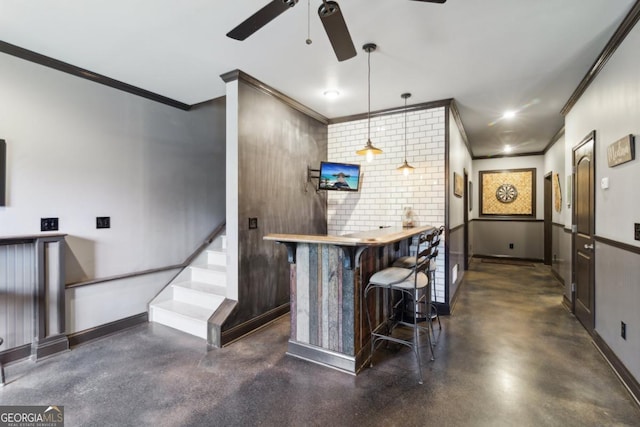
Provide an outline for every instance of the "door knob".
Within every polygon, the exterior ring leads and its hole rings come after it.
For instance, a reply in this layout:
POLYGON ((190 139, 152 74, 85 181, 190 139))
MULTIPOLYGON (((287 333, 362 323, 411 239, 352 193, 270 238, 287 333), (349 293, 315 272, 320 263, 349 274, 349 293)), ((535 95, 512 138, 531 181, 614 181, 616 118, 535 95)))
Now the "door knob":
POLYGON ((594 244, 585 244, 584 247, 586 249, 594 250, 594 244))

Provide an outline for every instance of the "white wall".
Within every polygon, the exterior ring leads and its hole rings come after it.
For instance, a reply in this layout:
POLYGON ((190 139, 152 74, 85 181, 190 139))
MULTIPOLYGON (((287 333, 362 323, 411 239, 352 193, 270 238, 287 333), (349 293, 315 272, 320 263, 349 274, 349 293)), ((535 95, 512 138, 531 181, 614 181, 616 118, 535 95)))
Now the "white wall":
MULTIPOLYGON (((544 158, 544 165, 542 175, 546 175, 551 172, 554 174, 558 173, 559 177, 562 200, 560 213, 555 210, 555 204, 552 212, 552 222, 559 224, 563 224, 569 228, 571 224, 571 218, 565 215, 569 210, 568 202, 567 175, 565 171, 565 137, 564 134, 546 151, 544 158)), ((540 196, 544 198, 544 190, 540 196)))
POLYGON ((640 28, 636 25, 609 62, 566 117, 566 169, 570 170, 572 162, 572 148, 585 138, 590 131, 596 130, 595 156, 596 166, 596 234, 614 240, 640 247, 640 242, 634 240, 632 224, 640 222, 640 193, 637 186, 640 167, 639 159, 610 169, 607 163, 607 146, 628 134, 640 135, 640 80, 639 76, 640 60, 637 50, 640 46, 640 28), (609 178, 609 190, 600 189, 600 180, 605 177, 609 178))
POLYGON ((544 156, 539 155, 535 156, 519 156, 490 159, 477 159, 473 161, 473 204, 475 208, 472 214, 474 218, 473 234, 473 255, 503 256, 536 260, 542 260, 544 256, 543 245, 544 236, 542 223, 532 222, 528 219, 524 220, 517 218, 512 219, 485 217, 480 216, 479 190, 480 186, 479 173, 483 171, 532 168, 536 169, 536 214, 535 219, 542 220, 544 216, 544 179, 545 171, 544 156), (514 248, 509 248, 512 243, 514 248))
MULTIPOLYGON (((407 112, 407 162, 416 169, 408 176, 404 176, 396 170, 404 161, 404 112, 371 119, 371 138, 373 145, 384 151, 368 164, 363 157, 355 154, 367 142, 367 119, 330 125, 328 132, 328 161, 361 164, 361 188, 359 192, 343 192, 327 191, 328 215, 328 233, 337 235, 374 229, 383 226, 401 226, 402 215, 404 206, 411 206, 418 223, 438 226, 445 224, 445 107, 407 112)), ((436 301, 444 303, 444 248, 440 251, 436 281, 436 301)))
MULTIPOLYGON (((203 104, 189 113, 0 53, 0 137, 7 142, 7 204, 0 208, 0 236, 8 236, 40 233, 40 217, 59 217, 60 233, 67 233, 66 283, 125 274, 182 263, 225 218, 225 191, 224 100, 203 104), (96 216, 111 216, 111 229, 97 230, 95 226, 96 216)), ((151 278, 138 279, 135 290, 125 282, 113 281, 70 292, 67 299, 71 332, 146 311, 146 304, 167 278, 156 275, 151 278), (110 299, 97 298, 108 294, 110 299)))
MULTIPOLYGON (((464 170, 467 171, 469 181, 473 182, 474 193, 477 187, 477 183, 474 178, 472 158, 465 144, 461 133, 457 126, 452 113, 450 112, 449 150, 450 184, 449 227, 453 228, 464 223, 464 198, 468 196, 468 188, 464 188, 463 193, 463 197, 458 197, 454 195, 454 172, 464 178, 464 170)), ((477 211, 477 204, 473 204, 472 207, 474 212, 477 211)), ((474 213, 469 211, 469 219, 474 213)))
POLYGON ((566 230, 570 230, 571 226, 570 206, 571 202, 569 186, 567 184, 567 176, 571 175, 571 169, 565 170, 565 133, 550 147, 545 154, 544 161, 544 175, 550 172, 559 174, 562 201, 560 213, 555 210, 555 198, 552 213, 552 220, 554 224, 552 228, 552 270, 561 278, 564 283, 564 294, 569 302, 572 296, 571 285, 571 265, 572 261, 571 246, 571 234, 566 230), (559 223, 563 227, 558 227, 559 223))
POLYGON ((238 91, 238 80, 234 80, 226 83, 227 112, 226 117, 226 138, 227 142, 226 155, 226 213, 227 223, 226 227, 227 241, 227 298, 238 301, 238 264, 239 244, 238 240, 239 230, 239 216, 238 195, 239 181, 238 177, 239 173, 238 162, 238 100, 239 96, 238 91))
POLYGON ((59 217, 60 232, 68 234, 67 282, 117 275, 181 263, 224 218, 224 150, 224 146, 213 139, 218 126, 224 129, 224 123, 216 119, 214 106, 208 105, 185 112, 0 53, 0 94, 0 136, 7 141, 7 207, 0 207, 0 236, 40 233, 40 217, 59 217), (111 216, 111 229, 97 230, 95 226, 96 216, 111 216))
MULTIPOLYGON (((449 108, 449 183, 449 235, 448 239, 449 255, 449 269, 450 285, 449 289, 450 299, 453 299, 465 274, 465 244, 464 240, 465 228, 455 228, 464 224, 465 202, 469 198, 467 182, 463 186, 462 197, 455 196, 454 191, 455 184, 454 173, 458 174, 464 180, 464 171, 468 172, 468 180, 472 181, 473 175, 471 154, 466 146, 461 132, 454 118, 453 112, 449 108)), ((470 243, 472 239, 471 230, 467 230, 470 243)), ((471 212, 468 212, 468 218, 472 218, 471 212)))
POLYGON ((142 313, 147 312, 149 303, 180 270, 170 270, 161 272, 101 283, 89 286, 70 288, 66 290, 66 334, 82 331, 142 313))
MULTIPOLYGON (((640 242, 634 240, 633 225, 640 222, 640 200, 638 188, 638 178, 640 174, 640 159, 612 168, 608 167, 606 152, 608 145, 628 134, 640 135, 640 57, 640 27, 636 25, 565 118, 566 142, 566 170, 570 170, 572 162, 572 148, 582 140, 592 129, 596 131, 595 149, 596 189, 595 197, 596 213, 596 236, 640 248, 640 242), (600 180, 609 177, 609 190, 600 189, 600 180)), ((630 251, 622 251, 597 241, 595 251, 596 288, 595 303, 596 317, 595 328, 597 332, 636 378, 640 380, 640 312, 637 307, 640 297, 640 288, 638 284, 638 267, 640 256, 630 251), (627 323, 627 340, 620 338, 620 321, 627 323)))

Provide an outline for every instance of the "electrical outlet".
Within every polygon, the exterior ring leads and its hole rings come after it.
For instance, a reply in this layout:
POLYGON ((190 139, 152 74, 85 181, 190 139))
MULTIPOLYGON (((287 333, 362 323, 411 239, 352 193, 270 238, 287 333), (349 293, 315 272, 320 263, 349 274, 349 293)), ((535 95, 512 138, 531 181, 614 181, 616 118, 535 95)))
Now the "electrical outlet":
POLYGON ((96 220, 96 228, 99 229, 106 229, 110 228, 110 217, 97 217, 96 220))
POLYGON ((55 231, 59 230, 59 227, 58 218, 41 218, 41 227, 40 227, 42 232, 49 231, 55 231))
POLYGON ((509 249, 514 249, 514 244, 512 243, 509 244, 509 249))
POLYGON ((258 227, 258 218, 252 217, 253 218, 249 218, 249 229, 257 229, 258 227))
POLYGON ((626 340, 626 323, 621 321, 621 337, 626 340))
POLYGON ((634 236, 635 240, 636 240, 640 241, 640 223, 634 223, 634 236))

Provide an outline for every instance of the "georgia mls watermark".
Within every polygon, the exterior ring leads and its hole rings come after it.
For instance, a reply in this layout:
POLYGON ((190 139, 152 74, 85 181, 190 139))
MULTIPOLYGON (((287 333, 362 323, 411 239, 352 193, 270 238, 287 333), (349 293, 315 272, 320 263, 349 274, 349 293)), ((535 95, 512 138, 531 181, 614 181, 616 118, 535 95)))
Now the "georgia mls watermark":
POLYGON ((0 427, 64 427, 64 406, 0 406, 0 427))

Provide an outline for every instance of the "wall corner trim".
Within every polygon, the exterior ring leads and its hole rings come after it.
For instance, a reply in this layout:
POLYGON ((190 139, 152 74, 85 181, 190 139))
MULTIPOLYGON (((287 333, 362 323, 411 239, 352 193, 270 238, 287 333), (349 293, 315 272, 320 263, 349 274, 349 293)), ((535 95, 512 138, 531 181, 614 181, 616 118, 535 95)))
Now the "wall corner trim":
POLYGON ((329 124, 329 119, 317 112, 259 80, 240 70, 236 69, 220 75, 220 78, 226 83, 237 80, 240 80, 260 90, 269 95, 273 96, 292 108, 326 125, 329 124))
POLYGON ((468 137, 466 133, 462 119, 456 103, 455 99, 451 99, 449 106, 450 109, 463 140, 472 159, 475 157, 469 143, 468 137))
POLYGON ((567 115, 606 64, 636 24, 640 18, 640 0, 637 0, 623 20, 583 78, 562 109, 560 113, 564 116, 567 115))
POLYGON ((190 109, 190 105, 178 101, 138 87, 108 77, 76 66, 38 53, 0 40, 0 52, 31 62, 63 72, 113 88, 157 102, 186 111, 190 109))
POLYGON ((565 126, 563 125, 558 131, 551 139, 545 148, 544 148, 543 152, 545 155, 561 137, 564 136, 565 132, 565 126))

